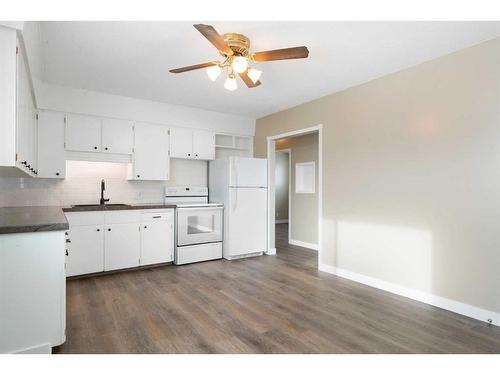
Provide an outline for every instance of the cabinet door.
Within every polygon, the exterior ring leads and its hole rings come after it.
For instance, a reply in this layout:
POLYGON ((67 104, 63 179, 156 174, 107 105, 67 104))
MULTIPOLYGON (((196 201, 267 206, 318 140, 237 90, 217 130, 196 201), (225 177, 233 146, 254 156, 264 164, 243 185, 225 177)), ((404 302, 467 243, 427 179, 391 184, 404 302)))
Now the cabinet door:
POLYGON ((63 113, 44 111, 39 111, 38 116, 38 177, 49 178, 65 178, 65 163, 64 136, 64 117, 63 113))
POLYGON ((173 212, 171 213, 161 215, 167 219, 160 219, 157 221, 143 221, 141 224, 141 265, 146 265, 173 261, 173 248, 174 244, 173 229, 173 212))
POLYGON ((101 152, 101 119, 95 117, 70 114, 66 116, 66 132, 65 136, 66 146, 66 150, 74 151, 95 152, 101 152))
POLYGON ((209 131, 201 130, 193 130, 193 151, 195 159, 214 160, 215 158, 215 133, 209 131))
POLYGON ((125 120, 111 119, 102 119, 102 152, 108 153, 131 154, 133 146, 133 123, 125 120))
POLYGON ((140 242, 139 223, 123 223, 121 224, 105 224, 105 260, 104 267, 105 271, 135 267, 140 264, 140 242))
POLYGON ((133 175, 129 177, 138 180, 169 180, 169 175, 170 160, 169 153, 169 140, 168 129, 163 126, 147 124, 135 124, 134 131, 133 175))
POLYGON ((67 247, 66 276, 71 276, 104 271, 104 229, 102 225, 85 225, 83 226, 71 226, 69 232, 69 237, 71 242, 67 247))
POLYGON ((16 101, 17 105, 16 136, 16 146, 17 160, 18 164, 23 171, 33 176, 36 169, 36 113, 34 104, 34 100, 31 89, 25 58, 20 48, 17 57, 17 97, 16 101))
POLYGON ((170 128, 170 156, 177 158, 193 158, 193 132, 191 129, 177 128, 170 128))

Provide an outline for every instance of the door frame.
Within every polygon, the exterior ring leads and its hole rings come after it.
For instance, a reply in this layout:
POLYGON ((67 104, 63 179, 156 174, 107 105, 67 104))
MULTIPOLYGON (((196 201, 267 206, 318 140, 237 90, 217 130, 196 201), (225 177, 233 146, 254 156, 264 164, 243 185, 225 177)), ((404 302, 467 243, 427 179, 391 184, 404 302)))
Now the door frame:
MULTIPOLYGON (((267 148, 268 180, 268 200, 267 198, 268 213, 275 211, 271 209, 271 196, 275 193, 274 178, 271 178, 271 173, 274 173, 275 167, 275 142, 279 139, 298 136, 318 132, 318 269, 320 264, 322 264, 323 244, 322 232, 323 222, 323 163, 323 144, 322 140, 323 134, 323 124, 319 124, 311 127, 304 128, 267 137, 267 148)), ((276 250, 275 243, 270 243, 271 234, 274 234, 275 228, 275 217, 268 214, 268 228, 267 232, 268 240, 268 249, 266 253, 268 255, 272 255, 276 254, 276 250)))
POLYGON ((290 243, 291 235, 291 219, 292 221, 291 214, 291 196, 292 192, 291 187, 291 180, 292 174, 291 176, 292 171, 291 166, 291 157, 292 152, 291 148, 287 148, 285 149, 275 150, 275 153, 288 153, 288 220, 287 218, 288 224, 288 240, 290 243))

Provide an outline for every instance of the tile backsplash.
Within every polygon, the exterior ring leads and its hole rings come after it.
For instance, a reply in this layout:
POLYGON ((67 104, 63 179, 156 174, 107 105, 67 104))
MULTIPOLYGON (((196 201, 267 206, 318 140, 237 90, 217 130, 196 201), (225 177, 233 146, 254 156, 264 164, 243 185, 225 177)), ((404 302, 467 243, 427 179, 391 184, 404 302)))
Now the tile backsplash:
POLYGON ((207 170, 208 165, 207 161, 175 159, 171 159, 170 172, 170 180, 165 182, 161 181, 127 181, 127 164, 123 163, 92 162, 82 161, 66 161, 66 178, 62 180, 50 179, 0 177, 0 207, 11 206, 68 206, 74 204, 90 204, 99 202, 100 194, 100 180, 105 178, 106 184, 105 198, 110 198, 109 203, 152 203, 163 202, 164 186, 207 186, 207 170))

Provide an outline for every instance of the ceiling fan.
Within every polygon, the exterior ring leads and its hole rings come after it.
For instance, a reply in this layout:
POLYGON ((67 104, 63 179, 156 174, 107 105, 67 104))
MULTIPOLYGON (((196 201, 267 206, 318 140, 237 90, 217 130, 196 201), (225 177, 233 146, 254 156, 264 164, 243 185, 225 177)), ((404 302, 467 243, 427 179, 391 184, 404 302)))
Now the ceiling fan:
POLYGON ((259 79, 262 75, 262 71, 249 66, 252 63, 290 59, 307 58, 309 54, 308 48, 304 46, 249 53, 250 41, 246 36, 236 33, 226 33, 221 36, 211 25, 196 24, 192 25, 215 46, 224 59, 223 61, 214 61, 170 70, 171 73, 180 73, 205 68, 210 79, 214 81, 220 76, 224 68, 227 68, 228 74, 224 87, 231 91, 236 90, 237 86, 236 77, 237 73, 243 81, 249 88, 258 87, 261 83, 259 79))

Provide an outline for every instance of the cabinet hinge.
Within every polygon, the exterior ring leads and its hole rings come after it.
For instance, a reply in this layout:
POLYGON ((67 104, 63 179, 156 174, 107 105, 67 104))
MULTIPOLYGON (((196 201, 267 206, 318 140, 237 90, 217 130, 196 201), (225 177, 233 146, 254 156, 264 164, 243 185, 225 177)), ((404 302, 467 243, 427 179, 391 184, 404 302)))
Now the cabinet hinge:
POLYGON ((36 120, 40 119, 39 118, 38 112, 36 115, 36 120))
POLYGON ((66 125, 66 116, 64 116, 64 122, 66 125))
POLYGON ((20 47, 16 46, 16 56, 19 52, 19 48, 20 47))
POLYGON ((16 152, 15 157, 15 161, 19 160, 18 159, 18 155, 16 152))
POLYGON ((170 150, 168 150, 168 154, 170 157, 170 150))
POLYGON ((168 135, 170 135, 170 129, 167 131, 168 135))
POLYGON ((64 142, 64 148, 66 148, 66 142, 64 142))

